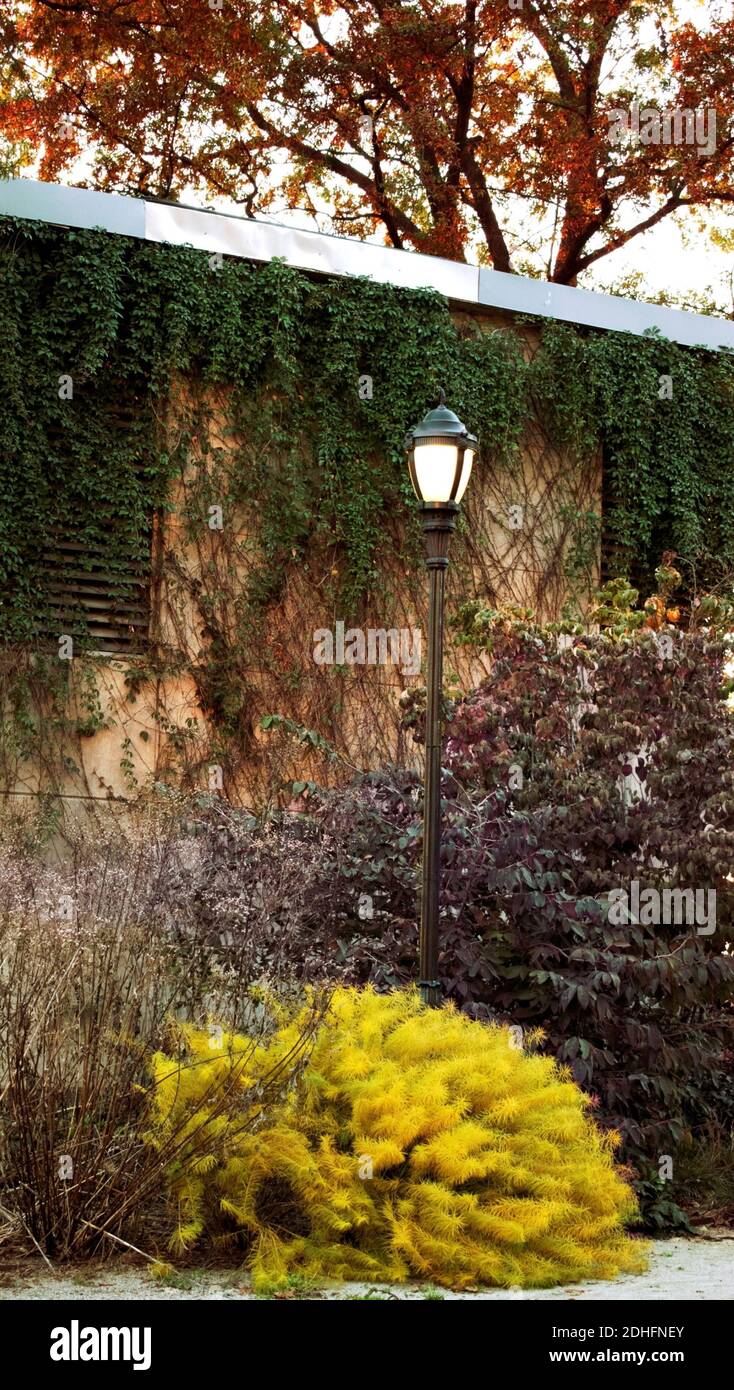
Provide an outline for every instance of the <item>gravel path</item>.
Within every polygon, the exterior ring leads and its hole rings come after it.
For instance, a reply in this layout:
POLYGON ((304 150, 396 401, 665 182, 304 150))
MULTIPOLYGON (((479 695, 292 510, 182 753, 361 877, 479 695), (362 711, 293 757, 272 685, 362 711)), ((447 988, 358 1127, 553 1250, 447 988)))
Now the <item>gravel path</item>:
MULTIPOLYGON (((434 1299, 529 1300, 734 1300, 734 1231, 711 1239, 676 1238, 651 1242, 649 1271, 642 1275, 627 1275, 610 1282, 592 1282, 539 1291, 493 1290, 459 1293, 411 1285, 400 1287, 366 1284, 341 1284, 308 1289, 295 1288, 285 1297, 310 1299, 345 1300, 387 1299, 416 1300, 434 1299)), ((0 1291, 0 1300, 43 1300, 70 1299, 80 1301, 108 1299, 163 1300, 238 1300, 254 1298, 246 1276, 236 1271, 183 1271, 166 1284, 150 1279, 144 1270, 109 1267, 88 1272, 84 1269, 69 1276, 52 1277, 49 1272, 5 1273, 0 1291)))

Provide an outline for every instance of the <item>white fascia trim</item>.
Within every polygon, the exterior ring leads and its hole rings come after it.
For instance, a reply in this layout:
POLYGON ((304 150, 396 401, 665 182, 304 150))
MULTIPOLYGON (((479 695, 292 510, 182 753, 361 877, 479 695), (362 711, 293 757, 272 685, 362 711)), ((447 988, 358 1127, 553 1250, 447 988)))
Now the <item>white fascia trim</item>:
POLYGON ((517 313, 547 317, 552 319, 640 336, 654 329, 669 340, 685 345, 734 350, 734 322, 709 316, 548 282, 481 268, 479 272, 479 303, 517 313))
POLYGON ((145 238, 145 203, 131 197, 79 189, 22 178, 0 181, 0 214, 77 228, 99 228, 113 233, 145 238))
POLYGON ((98 229, 160 243, 189 245, 202 250, 264 263, 278 257, 298 269, 336 276, 357 275, 399 287, 435 289, 456 305, 472 305, 640 335, 655 329, 673 342, 734 351, 734 322, 478 267, 279 224, 232 215, 20 178, 0 182, 0 214, 74 227, 98 229))
POLYGON ((479 272, 477 267, 274 223, 207 212, 161 203, 146 203, 145 208, 145 236, 147 240, 193 246, 215 253, 266 262, 279 257, 294 267, 327 275, 371 277, 375 281, 414 289, 427 288, 436 290, 452 301, 478 304, 479 272))

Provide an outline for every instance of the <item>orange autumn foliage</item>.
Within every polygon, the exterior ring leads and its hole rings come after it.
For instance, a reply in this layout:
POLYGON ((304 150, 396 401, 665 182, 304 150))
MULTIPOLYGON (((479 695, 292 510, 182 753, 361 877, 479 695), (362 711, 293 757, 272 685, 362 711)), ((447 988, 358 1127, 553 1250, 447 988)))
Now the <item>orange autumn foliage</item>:
POLYGON ((191 190, 234 198, 249 215, 286 206, 320 214, 336 231, 360 237, 382 230, 388 243, 459 259, 471 252, 501 271, 516 269, 528 246, 528 212, 533 272, 569 284, 586 268, 680 208, 731 204, 734 143, 729 134, 734 106, 734 22, 728 2, 689 23, 675 0, 669 9, 652 0, 562 0, 551 6, 531 0, 439 0, 429 6, 360 0, 211 0, 0 0, 0 45, 8 81, 0 75, 0 128, 10 141, 28 140, 41 155, 40 177, 51 180, 76 169, 93 185, 169 198, 191 190), (615 142, 610 133, 611 113, 634 102, 670 109, 716 107, 718 137, 706 153, 694 143, 615 142))

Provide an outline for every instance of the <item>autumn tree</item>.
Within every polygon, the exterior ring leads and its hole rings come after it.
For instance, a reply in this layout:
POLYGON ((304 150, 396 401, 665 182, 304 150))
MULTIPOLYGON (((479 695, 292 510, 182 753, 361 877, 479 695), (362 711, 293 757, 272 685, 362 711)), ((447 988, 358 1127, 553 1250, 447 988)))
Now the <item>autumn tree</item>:
POLYGON ((298 207, 339 232, 360 236, 382 231, 388 244, 461 259, 470 256, 501 270, 529 269, 565 283, 676 211, 733 203, 734 17, 731 0, 710 0, 706 8, 681 0, 340 0, 0 0, 0 38, 4 75, 0 83, 0 125, 9 141, 31 140, 40 154, 40 177, 53 180, 69 169, 77 183, 168 198, 207 191, 237 201, 249 215, 298 207), (636 104, 644 110, 716 110, 715 138, 666 141, 644 127, 620 139, 616 113, 636 104))

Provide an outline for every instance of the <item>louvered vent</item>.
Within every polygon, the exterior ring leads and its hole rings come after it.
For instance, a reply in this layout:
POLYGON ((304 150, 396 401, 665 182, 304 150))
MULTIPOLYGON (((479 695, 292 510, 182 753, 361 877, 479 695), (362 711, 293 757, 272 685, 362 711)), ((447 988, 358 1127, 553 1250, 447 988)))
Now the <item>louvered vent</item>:
POLYGON ((44 635, 55 640, 62 634, 83 636, 86 646, 98 652, 125 655, 140 654, 145 648, 149 622, 148 582, 135 577, 135 573, 110 573, 105 554, 90 552, 89 547, 59 535, 51 543, 44 557, 48 614, 44 635))
MULTIPOLYGON (((141 564, 140 535, 131 540, 127 557, 118 535, 113 546, 104 545, 104 526, 97 544, 81 539, 67 527, 52 529, 45 546, 43 567, 46 610, 41 636, 55 644, 62 634, 81 639, 88 650, 113 655, 140 655, 146 648, 150 617, 150 564, 153 524, 151 516, 149 530, 143 539, 146 560, 141 564)), ((113 436, 132 431, 139 422, 139 406, 132 399, 108 407, 106 414, 113 436)), ((49 440, 63 458, 64 434, 53 425, 49 430, 49 440)))

